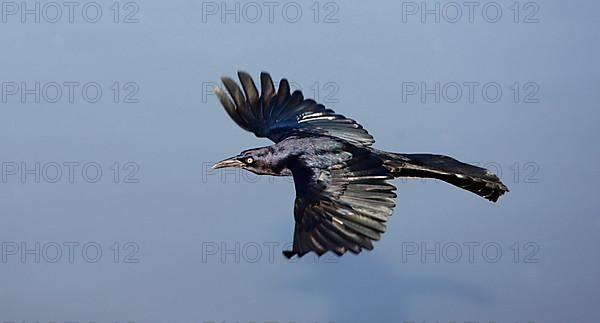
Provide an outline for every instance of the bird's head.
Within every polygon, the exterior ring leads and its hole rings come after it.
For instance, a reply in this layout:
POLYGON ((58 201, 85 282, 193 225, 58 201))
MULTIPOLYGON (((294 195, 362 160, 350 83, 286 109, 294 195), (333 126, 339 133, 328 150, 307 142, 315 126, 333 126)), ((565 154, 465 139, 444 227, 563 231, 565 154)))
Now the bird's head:
POLYGON ((217 163, 212 167, 213 169, 226 168, 228 167, 233 168, 241 168, 252 172, 259 175, 282 175, 280 166, 278 167, 279 162, 273 155, 268 147, 246 150, 235 156, 228 158, 217 163))

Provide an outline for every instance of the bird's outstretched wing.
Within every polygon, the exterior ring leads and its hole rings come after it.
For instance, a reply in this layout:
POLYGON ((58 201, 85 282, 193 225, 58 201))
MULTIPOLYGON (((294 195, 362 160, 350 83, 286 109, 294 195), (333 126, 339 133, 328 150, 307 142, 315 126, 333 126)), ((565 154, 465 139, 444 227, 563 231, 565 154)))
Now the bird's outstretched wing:
POLYGON ((290 164, 296 188, 296 197, 294 213, 296 223, 292 250, 283 252, 288 259, 295 255, 302 256, 311 251, 319 255, 329 251, 342 256, 347 250, 358 254, 363 248, 369 250, 373 248, 371 240, 379 240, 381 234, 385 232, 387 219, 392 213, 396 188, 385 181, 392 178, 379 158, 366 149, 349 145, 341 152, 331 153, 321 152, 321 158, 327 160, 344 159, 325 168, 317 168, 301 160, 290 164))
POLYGON ((217 86, 214 91, 230 117, 242 128, 253 133, 258 137, 267 137, 276 143, 292 135, 305 133, 331 136, 340 138, 357 145, 368 146, 375 142, 373 137, 359 124, 353 120, 336 113, 311 99, 304 99, 302 92, 297 90, 290 94, 290 87, 287 79, 281 79, 277 93, 269 73, 261 72, 261 91, 260 96, 250 75, 241 71, 237 73, 244 91, 231 78, 221 77, 229 96, 217 86))

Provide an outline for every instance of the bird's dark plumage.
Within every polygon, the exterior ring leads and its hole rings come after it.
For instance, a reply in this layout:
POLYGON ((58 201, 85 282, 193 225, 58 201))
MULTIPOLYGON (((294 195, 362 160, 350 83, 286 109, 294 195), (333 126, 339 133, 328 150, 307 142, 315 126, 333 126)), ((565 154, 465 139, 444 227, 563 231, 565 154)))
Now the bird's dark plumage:
POLYGON ((371 145, 374 141, 373 137, 360 125, 354 121, 336 113, 311 99, 305 99, 300 91, 295 91, 291 95, 289 84, 286 79, 282 79, 276 92, 270 75, 266 73, 261 73, 261 95, 259 96, 255 84, 249 75, 244 72, 238 72, 245 95, 236 83, 228 77, 221 78, 230 97, 218 88, 214 89, 216 94, 230 116, 239 126, 253 133, 259 137, 266 137, 277 143, 293 134, 304 134, 327 135, 343 139, 351 143, 363 145, 371 145))
POLYGON ((282 79, 277 92, 268 73, 261 73, 261 92, 259 93, 251 77, 246 72, 238 72, 243 90, 231 78, 223 77, 222 80, 229 95, 215 87, 215 92, 230 117, 241 127, 259 137, 267 137, 276 143, 271 146, 247 150, 236 156, 218 163, 214 167, 240 167, 258 174, 281 176, 293 176, 296 192, 294 211, 295 224, 293 250, 283 252, 286 257, 301 256, 311 251, 321 255, 329 250, 340 256, 347 251, 358 253, 363 249, 373 249, 372 240, 378 240, 385 231, 387 218, 392 214, 396 188, 387 182, 396 177, 418 177, 439 179, 479 195, 494 202, 509 189, 497 177, 486 169, 463 163, 447 156, 427 154, 401 154, 382 151, 370 147, 374 142, 373 137, 359 124, 310 99, 305 99, 299 90, 290 95, 289 81, 282 79))

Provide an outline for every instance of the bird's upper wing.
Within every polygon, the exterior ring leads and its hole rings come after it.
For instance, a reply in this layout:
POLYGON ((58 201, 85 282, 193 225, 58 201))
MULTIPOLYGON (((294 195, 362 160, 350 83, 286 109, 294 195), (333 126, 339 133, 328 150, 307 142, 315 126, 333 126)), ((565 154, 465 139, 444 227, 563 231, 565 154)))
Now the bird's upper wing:
POLYGON ((299 160, 288 165, 293 173, 296 190, 296 196, 294 214, 296 223, 292 251, 284 251, 284 255, 289 258, 295 255, 302 256, 311 251, 321 255, 329 250, 340 256, 348 250, 358 254, 363 248, 369 250, 373 248, 371 240, 378 240, 387 228, 385 224, 395 205, 395 187, 385 181, 392 178, 380 159, 363 148, 348 145, 340 151, 322 151, 317 155, 320 160, 299 160), (336 160, 329 167, 319 167, 324 161, 336 160))
POLYGON ((241 71, 237 73, 244 91, 231 79, 223 76, 222 80, 229 95, 216 86, 214 91, 230 117, 242 128, 253 133, 258 137, 267 137, 276 143, 292 135, 303 133, 325 135, 341 138, 356 145, 368 146, 374 142, 373 137, 359 124, 353 120, 336 113, 311 99, 304 99, 302 92, 297 90, 290 94, 290 87, 287 79, 281 79, 277 93, 269 73, 261 72, 261 91, 260 96, 251 77, 246 73, 241 71))

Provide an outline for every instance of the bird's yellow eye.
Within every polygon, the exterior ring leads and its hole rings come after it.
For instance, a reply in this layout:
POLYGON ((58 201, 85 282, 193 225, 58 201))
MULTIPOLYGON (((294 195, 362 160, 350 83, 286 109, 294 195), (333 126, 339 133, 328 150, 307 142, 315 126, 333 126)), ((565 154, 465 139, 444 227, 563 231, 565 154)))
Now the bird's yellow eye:
POLYGON ((252 164, 254 161, 255 160, 251 157, 247 157, 249 158, 246 158, 246 163, 248 164, 252 164))

